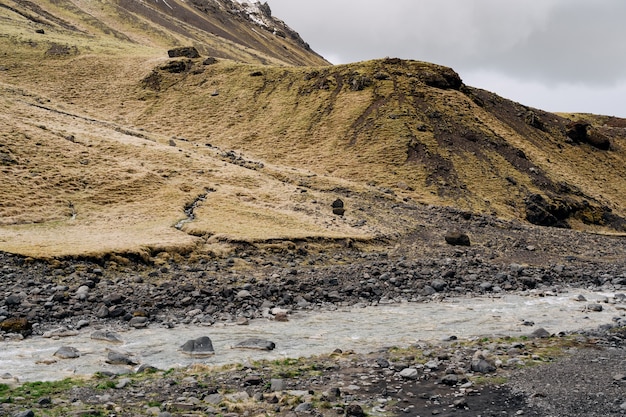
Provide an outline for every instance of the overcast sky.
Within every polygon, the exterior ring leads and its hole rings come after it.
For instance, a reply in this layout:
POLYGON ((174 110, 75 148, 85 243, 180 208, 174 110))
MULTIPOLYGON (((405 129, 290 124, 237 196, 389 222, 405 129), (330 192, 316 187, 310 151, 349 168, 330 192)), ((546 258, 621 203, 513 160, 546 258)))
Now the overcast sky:
POLYGON ((297 31, 312 48, 334 64, 340 64, 387 57, 421 60, 449 66, 457 71, 466 84, 486 89, 524 104, 550 111, 585 112, 626 117, 626 0, 266 0, 275 16, 297 31))

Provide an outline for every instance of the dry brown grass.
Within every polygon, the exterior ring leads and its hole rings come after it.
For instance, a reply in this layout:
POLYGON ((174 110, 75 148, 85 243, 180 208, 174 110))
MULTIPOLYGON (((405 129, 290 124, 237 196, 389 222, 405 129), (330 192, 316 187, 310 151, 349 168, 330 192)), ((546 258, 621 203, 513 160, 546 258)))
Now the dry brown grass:
MULTIPOLYGON (((255 242, 312 238, 364 240, 395 235, 421 220, 395 217, 382 202, 451 205, 467 210, 514 218, 524 218, 523 200, 530 192, 545 193, 545 187, 535 180, 527 165, 538 168, 553 184, 566 183, 579 190, 572 198, 585 198, 610 207, 616 215, 626 216, 625 148, 622 137, 615 137, 612 151, 600 151, 585 145, 567 146, 557 132, 566 122, 552 114, 549 132, 540 132, 506 122, 495 107, 481 106, 465 92, 427 86, 419 77, 441 70, 430 64, 381 60, 335 67, 291 67, 236 63, 227 59, 206 67, 196 61, 191 71, 173 75, 157 68, 167 60, 159 46, 165 38, 131 25, 133 37, 145 36, 154 42, 130 43, 107 36, 83 35, 64 30, 50 30, 43 39, 35 37, 33 24, 17 19, 0 7, 2 70, 0 74, 0 249, 33 256, 100 255, 111 252, 150 253, 160 251, 229 251, 218 242, 239 241, 255 242), (184 208, 211 189, 195 210, 195 219, 178 230, 173 226, 185 217, 184 208), (77 46, 78 55, 48 56, 44 53, 54 44, 77 46), (527 166, 517 166, 501 149, 511 149, 525 153, 527 166), (329 205, 340 196, 348 209, 345 217, 333 215, 329 205), (154 71, 160 82, 155 89, 142 81, 154 71), (465 143, 459 130, 473 131, 479 139, 465 143), (368 78, 368 84, 354 90, 353 81, 368 78)), ((603 232, 602 228, 573 222, 573 226, 603 232)), ((93 10, 95 16, 111 15, 111 9, 93 10)), ((57 11, 69 20, 72 13, 57 11)))

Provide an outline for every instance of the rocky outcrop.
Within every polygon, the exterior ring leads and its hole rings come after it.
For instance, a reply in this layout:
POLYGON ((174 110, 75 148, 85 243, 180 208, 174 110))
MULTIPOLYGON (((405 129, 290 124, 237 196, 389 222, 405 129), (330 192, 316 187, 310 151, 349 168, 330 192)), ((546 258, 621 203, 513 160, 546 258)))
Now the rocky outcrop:
POLYGON ((580 122, 573 122, 567 125, 566 136, 575 143, 586 143, 598 149, 605 150, 609 150, 611 147, 610 139, 602 133, 596 128, 592 127, 590 123, 578 121, 580 122))
POLYGON ((192 59, 201 57, 198 51, 195 47, 191 46, 187 46, 185 47, 179 47, 168 50, 168 56, 171 58, 180 57, 184 57, 192 59))
POLYGON ((578 201, 573 198, 569 198, 554 196, 551 198, 545 197, 539 194, 531 194, 525 199, 526 211, 526 220, 535 225, 570 228, 568 221, 574 219, 588 225, 608 226, 615 230, 621 231, 626 230, 626 220, 619 216, 614 214, 609 207, 601 206, 591 203, 587 200, 578 201))

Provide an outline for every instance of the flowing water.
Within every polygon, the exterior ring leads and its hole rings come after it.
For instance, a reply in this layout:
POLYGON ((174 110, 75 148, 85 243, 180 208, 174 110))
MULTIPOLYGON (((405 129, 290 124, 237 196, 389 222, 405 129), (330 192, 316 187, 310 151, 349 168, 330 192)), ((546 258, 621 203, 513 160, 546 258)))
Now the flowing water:
POLYGON ((240 363, 252 360, 308 356, 331 352, 336 349, 368 352, 387 346, 408 346, 420 341, 436 341, 453 335, 462 338, 505 335, 522 336, 541 326, 552 333, 593 328, 611 322, 612 318, 625 315, 621 305, 604 303, 602 312, 592 312, 584 309, 588 303, 613 294, 578 291, 547 297, 508 295, 493 297, 449 298, 438 302, 389 304, 363 308, 347 308, 329 312, 298 312, 291 315, 288 322, 253 320, 247 325, 216 324, 211 326, 181 325, 170 329, 154 324, 147 328, 118 331, 124 343, 115 344, 91 339, 94 328, 83 328, 78 335, 59 338, 30 337, 26 339, 1 342, 0 361, 0 374, 20 381, 55 380, 74 375, 89 375, 99 371, 121 372, 132 368, 109 364, 105 362, 109 350, 130 354, 135 361, 162 369, 189 365, 197 362, 213 365, 240 363), (191 358, 178 350, 185 341, 208 335, 214 343, 215 355, 205 358, 191 358), (273 351, 242 350, 231 347, 250 337, 272 340, 277 346, 273 351), (53 355, 61 346, 70 346, 78 349, 81 357, 74 359, 59 359, 53 355), (582 294, 589 302, 574 301, 574 295, 582 294), (534 326, 524 325, 523 321, 534 322, 534 326))

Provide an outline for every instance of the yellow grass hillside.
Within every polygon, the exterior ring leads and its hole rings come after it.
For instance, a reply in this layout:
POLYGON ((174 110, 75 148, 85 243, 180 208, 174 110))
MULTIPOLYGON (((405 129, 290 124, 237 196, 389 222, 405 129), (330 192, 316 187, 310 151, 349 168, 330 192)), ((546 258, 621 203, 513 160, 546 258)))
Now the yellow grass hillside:
MULTIPOLYGON (((208 253, 231 241, 251 243, 302 240, 370 242, 380 238, 394 239, 424 221, 393 206, 446 206, 544 225, 615 233, 625 232, 626 202, 624 127, 621 120, 587 115, 557 115, 530 108, 464 85, 454 70, 428 63, 386 59, 333 67, 287 38, 265 39, 267 44, 256 51, 226 38, 219 42, 195 26, 183 34, 155 24, 144 11, 129 11, 125 1, 95 7, 91 2, 71 1, 72 7, 48 1, 39 3, 11 2, 0 8, 0 56, 0 249, 36 257, 99 256, 109 253, 126 253, 147 257, 160 251, 208 253), (200 58, 167 58, 168 45, 194 43, 203 54, 200 58), (341 199, 346 213, 333 212, 332 203, 341 199), (285 56, 275 53, 288 43, 293 50, 285 56)), ((230 38, 249 30, 244 26, 228 28, 230 38)), ((174 2, 184 13, 198 14, 182 2, 174 2)))

